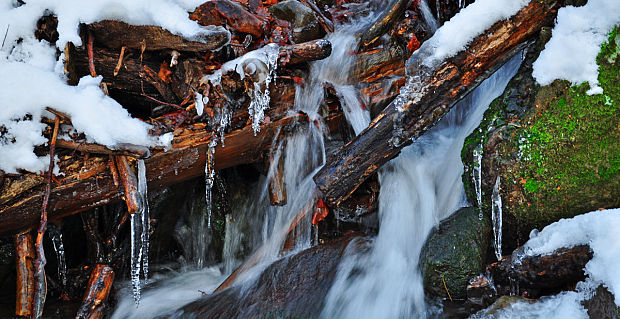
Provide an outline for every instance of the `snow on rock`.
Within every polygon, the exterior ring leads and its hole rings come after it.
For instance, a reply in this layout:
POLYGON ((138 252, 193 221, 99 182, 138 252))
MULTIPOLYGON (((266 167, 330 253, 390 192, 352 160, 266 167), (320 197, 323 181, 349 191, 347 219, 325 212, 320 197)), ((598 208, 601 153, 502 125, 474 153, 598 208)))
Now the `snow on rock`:
POLYGON ((563 219, 546 227, 535 237, 529 240, 525 245, 526 255, 548 254, 559 248, 575 246, 585 244, 589 245, 593 252, 593 258, 585 265, 586 274, 592 279, 602 283, 614 294, 616 305, 620 306, 620 274, 617 270, 617 265, 620 265, 620 219, 620 208, 597 211, 577 216, 571 219, 563 219))
POLYGON ((608 34, 616 24, 620 23, 620 5, 617 0, 589 0, 586 5, 579 7, 570 6, 562 8, 558 11, 557 22, 552 32, 552 37, 533 66, 533 75, 539 84, 546 85, 557 79, 565 79, 576 85, 586 81, 590 84, 591 89, 586 93, 591 94, 599 94, 604 92, 598 85, 598 67, 596 63, 596 58, 600 50, 600 46, 608 38, 608 34))
POLYGON ((615 304, 620 307, 620 274, 617 270, 620 260, 620 208, 596 211, 574 217, 570 219, 563 219, 546 227, 527 242, 524 246, 526 255, 545 255, 563 247, 573 247, 578 245, 587 244, 593 250, 593 258, 586 264, 585 269, 587 277, 585 281, 578 283, 575 291, 565 291, 553 296, 543 297, 538 302, 530 303, 521 301, 512 304, 491 316, 483 312, 471 318, 556 318, 560 319, 569 318, 590 318, 581 302, 591 299, 597 287, 602 284, 615 296, 615 304))
POLYGON ((131 116, 120 104, 103 94, 99 88, 100 78, 83 77, 77 86, 68 86, 62 71, 63 53, 57 58, 57 50, 45 41, 39 41, 34 38, 36 23, 41 16, 48 14, 57 15, 59 38, 56 44, 61 51, 68 41, 81 45, 78 29, 80 23, 90 23, 107 19, 119 20, 136 25, 156 25, 191 40, 201 41, 214 27, 202 27, 188 18, 188 10, 194 9, 203 0, 165 0, 133 1, 106 0, 94 1, 68 0, 63 1, 47 0, 30 0, 23 4, 14 0, 0 2, 0 36, 2 43, 0 50, 0 101, 0 169, 8 173, 16 173, 18 168, 38 173, 47 169, 47 157, 37 157, 33 151, 35 146, 42 145, 48 141, 40 134, 46 126, 40 123, 41 117, 48 113, 43 109, 48 106, 70 115, 76 131, 84 133, 89 141, 113 147, 119 143, 129 143, 147 146, 170 145, 172 134, 156 137, 149 136, 149 125, 131 116))

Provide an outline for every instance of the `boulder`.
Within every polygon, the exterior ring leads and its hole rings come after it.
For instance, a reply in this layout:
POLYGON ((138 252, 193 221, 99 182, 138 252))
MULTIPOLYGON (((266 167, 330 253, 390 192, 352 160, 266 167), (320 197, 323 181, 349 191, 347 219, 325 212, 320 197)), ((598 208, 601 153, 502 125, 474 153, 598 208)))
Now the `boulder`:
POLYGON ((269 7, 269 11, 277 18, 290 22, 293 27, 293 41, 296 43, 300 43, 321 38, 325 35, 324 31, 320 25, 314 11, 297 0, 286 0, 273 5, 269 7))
POLYGON ((183 307, 172 317, 177 318, 317 318, 323 307, 325 298, 335 278, 340 260, 348 246, 363 243, 364 239, 352 236, 348 236, 328 244, 320 245, 305 250, 297 254, 285 257, 268 266, 251 285, 242 284, 230 287, 215 294, 205 296, 183 307))
POLYGON ((581 213, 598 209, 620 206, 620 102, 620 59, 618 55, 620 41, 615 30, 597 57, 599 68, 599 83, 604 90, 603 94, 587 95, 588 83, 572 87, 569 82, 558 80, 546 86, 538 85, 532 75, 532 66, 551 34, 549 29, 543 29, 537 42, 530 46, 518 73, 510 82, 501 96, 494 101, 486 112, 480 125, 465 141, 461 156, 465 167, 463 179, 469 201, 477 206, 476 191, 473 180, 475 168, 474 151, 482 149, 481 210, 490 217, 493 188, 499 176, 499 192, 503 205, 503 251, 510 251, 527 240, 531 229, 539 229, 562 218, 570 218, 581 213))
POLYGON ((430 296, 435 297, 449 298, 448 291, 452 299, 464 299, 466 295, 466 290, 470 279, 484 271, 488 245, 491 237, 491 226, 488 218, 479 219, 477 211, 472 207, 462 208, 440 223, 438 227, 432 230, 423 247, 420 257, 420 270, 423 276, 425 290, 430 296))

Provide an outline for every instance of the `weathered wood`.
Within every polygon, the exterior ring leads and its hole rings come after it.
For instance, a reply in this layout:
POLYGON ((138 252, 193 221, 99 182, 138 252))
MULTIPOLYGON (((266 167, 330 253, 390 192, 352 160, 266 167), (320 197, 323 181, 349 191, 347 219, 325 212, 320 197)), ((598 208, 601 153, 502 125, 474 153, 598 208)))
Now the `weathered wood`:
MULTIPOLYGON (((122 188, 115 186, 110 171, 107 157, 94 157, 84 162, 68 156, 59 162, 61 168, 74 168, 52 188, 49 206, 50 218, 58 218, 80 212, 95 207, 120 200, 123 193, 122 188)), ((204 174, 206 150, 211 138, 202 125, 197 124, 193 128, 177 129, 173 143, 173 148, 166 152, 158 151, 145 161, 147 170, 146 175, 149 189, 154 189, 180 182, 204 174)), ((296 114, 262 125, 260 133, 256 137, 251 126, 226 134, 225 147, 217 145, 215 157, 215 168, 220 169, 258 161, 269 148, 276 134, 284 134, 288 129, 296 127, 296 123, 307 121, 306 116, 302 114, 296 114)), ((36 207, 40 207, 44 192, 39 185, 0 206, 0 234, 10 233, 31 227, 36 223, 38 215, 36 207)))
POLYGON ((201 35, 201 42, 195 41, 189 41, 180 36, 175 35, 168 31, 156 26, 137 26, 128 24, 120 21, 105 20, 87 25, 88 30, 94 35, 96 43, 112 49, 120 49, 124 46, 131 49, 140 49, 144 42, 146 45, 146 50, 155 50, 172 49, 180 51, 201 51, 216 50, 227 44, 230 39, 227 31, 222 28, 215 28, 205 29, 205 33, 201 35))
POLYGON ((328 40, 320 39, 297 44, 287 45, 280 47, 280 58, 279 65, 284 66, 291 65, 303 62, 307 62, 324 59, 331 54, 332 44, 328 40))
POLYGON ((140 196, 138 192, 138 181, 136 176, 126 156, 116 156, 116 162, 121 182, 122 182, 124 191, 124 197, 127 207, 129 213, 133 214, 139 211, 141 204, 140 196))
POLYGON ((262 37, 266 21, 254 14, 248 11, 238 3, 227 0, 215 0, 206 2, 198 7, 191 13, 189 17, 204 26, 209 25, 227 25, 237 31, 250 34, 256 37, 262 37))
POLYGON ((112 268, 103 264, 96 264, 93 268, 81 306, 77 312, 76 319, 98 319, 104 317, 107 299, 111 290, 115 274, 112 268))
POLYGON ((111 149, 103 145, 83 142, 81 143, 70 140, 59 139, 56 146, 62 148, 71 149, 87 153, 100 154, 121 155, 133 157, 138 158, 145 158, 151 155, 148 148, 142 146, 126 144, 122 144, 117 147, 117 149, 111 149))
POLYGON ((392 7, 388 10, 383 11, 381 15, 376 19, 372 26, 363 33, 360 37, 360 48, 368 47, 376 43, 399 19, 403 16, 409 2, 409 0, 394 0, 392 7))
POLYGON ((345 199, 365 180, 384 164, 398 155, 401 149, 411 143, 413 138, 417 138, 430 128, 458 102, 511 57, 525 46, 525 42, 535 36, 542 26, 551 25, 562 3, 533 1, 507 21, 500 21, 472 41, 468 48, 435 67, 428 76, 424 76, 420 84, 421 89, 410 98, 405 100, 400 113, 396 108, 396 101, 389 104, 362 133, 338 151, 333 160, 327 163, 314 177, 317 186, 331 205, 337 206, 345 199))
POLYGON ((488 268, 499 294, 511 294, 521 295, 522 291, 533 297, 557 292, 571 286, 585 279, 585 266, 594 255, 588 245, 581 245, 570 248, 562 248, 546 255, 525 256, 518 250, 510 256, 505 256, 502 261, 492 264, 488 268))
POLYGON ((34 267, 35 253, 32 236, 29 231, 15 235, 16 267, 17 279, 16 302, 16 309, 15 314, 18 316, 30 317, 32 313, 32 299, 34 292, 34 267))
POLYGON ((355 79, 362 82, 373 82, 390 75, 404 75, 404 65, 407 59, 408 55, 407 49, 404 46, 394 42, 385 45, 380 49, 375 50, 368 52, 361 52, 356 55, 356 60, 351 68, 355 79))
POLYGON ((268 187, 269 192, 270 202, 272 206, 282 206, 286 205, 287 201, 287 195, 286 186, 284 180, 284 155, 282 150, 278 156, 272 152, 269 157, 270 173, 270 177, 268 187))

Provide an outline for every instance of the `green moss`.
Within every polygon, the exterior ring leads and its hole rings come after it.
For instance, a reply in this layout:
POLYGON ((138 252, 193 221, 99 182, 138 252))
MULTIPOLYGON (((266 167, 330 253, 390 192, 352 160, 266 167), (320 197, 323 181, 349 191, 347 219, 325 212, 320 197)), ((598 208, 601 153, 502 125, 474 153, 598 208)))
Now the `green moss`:
POLYGON ((586 95, 589 88, 587 83, 572 86, 568 81, 557 81, 542 87, 536 84, 531 75, 532 66, 544 44, 544 39, 540 38, 534 49, 529 52, 518 73, 509 83, 505 92, 490 105, 480 126, 466 139, 462 154, 465 171, 463 180, 470 203, 477 202, 472 180, 473 161, 472 151, 480 144, 484 146, 483 170, 482 211, 490 215, 490 197, 496 174, 500 174, 505 217, 505 234, 512 238, 514 244, 523 243, 532 228, 541 228, 562 218, 567 218, 600 208, 616 207, 620 205, 620 60, 620 37, 617 27, 610 34, 609 41, 603 44, 597 59, 599 67, 599 84, 604 90, 604 94, 586 95))

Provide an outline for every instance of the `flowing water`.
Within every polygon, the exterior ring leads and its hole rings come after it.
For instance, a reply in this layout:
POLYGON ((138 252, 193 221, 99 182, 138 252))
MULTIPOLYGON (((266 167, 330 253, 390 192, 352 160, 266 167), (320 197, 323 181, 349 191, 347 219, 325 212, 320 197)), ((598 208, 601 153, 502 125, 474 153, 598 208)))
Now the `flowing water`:
POLYGON ((347 256, 341 264, 335 281, 328 295, 322 318, 421 318, 426 316, 422 279, 417 269, 420 250, 429 232, 440 220, 448 216, 460 207, 467 205, 461 178, 463 171, 460 154, 464 139, 479 123, 485 110, 493 99, 500 95, 509 80, 515 73, 520 63, 520 57, 516 56, 462 101, 432 129, 403 150, 399 156, 379 171, 381 190, 379 197, 380 230, 368 254, 347 256))
MULTIPOLYGON (((339 318, 424 317, 426 313, 422 282, 417 269, 419 254, 423 243, 431 228, 458 208, 466 204, 461 178, 463 167, 460 161, 460 152, 464 138, 479 122, 485 109, 494 98, 499 95, 521 62, 515 58, 486 81, 442 120, 427 134, 418 139, 380 171, 380 231, 367 254, 346 256, 340 266, 337 277, 326 299, 326 305, 321 314, 323 318, 339 318)), ((325 161, 324 135, 326 131, 319 114, 319 108, 324 99, 325 85, 332 85, 339 99, 347 119, 357 134, 370 122, 369 113, 363 109, 357 89, 349 80, 350 68, 354 58, 351 52, 356 50, 355 34, 371 20, 364 20, 339 29, 327 38, 334 45, 330 58, 313 63, 307 82, 298 88, 295 100, 295 109, 308 115, 309 121, 304 129, 282 140, 272 141, 275 147, 274 158, 284 160, 284 175, 288 198, 286 206, 273 206, 269 205, 268 182, 276 170, 271 168, 268 176, 257 183, 250 200, 233 203, 233 214, 226 216, 226 233, 223 263, 197 270, 155 276, 143 293, 138 308, 128 297, 129 291, 120 294, 120 301, 112 318, 150 318, 170 314, 181 306, 205 294, 211 293, 240 263, 240 259, 252 252, 243 266, 245 270, 235 283, 250 285, 265 267, 285 254, 309 247, 312 241, 310 220, 317 197, 312 177, 325 161), (295 234, 294 246, 285 252, 283 248, 290 229, 295 234)))

